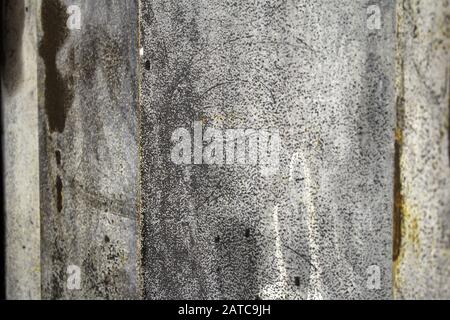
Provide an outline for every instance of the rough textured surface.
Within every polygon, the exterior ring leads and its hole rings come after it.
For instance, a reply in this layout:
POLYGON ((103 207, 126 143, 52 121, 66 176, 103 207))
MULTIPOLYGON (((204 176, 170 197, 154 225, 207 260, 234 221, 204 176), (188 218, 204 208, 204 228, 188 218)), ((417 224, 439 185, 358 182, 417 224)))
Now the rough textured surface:
POLYGON ((11 0, 2 2, 3 24, 2 105, 6 231, 7 296, 12 299, 221 298, 331 299, 344 298, 406 298, 450 298, 450 169, 449 126, 450 2, 446 0, 357 1, 351 0, 94 0, 11 0), (227 129, 251 129, 241 158, 239 144, 231 158, 227 129), (81 16, 80 29, 68 29, 68 5, 78 5, 81 16), (279 153, 263 153, 260 145, 277 146, 275 132, 279 132, 279 153), (138 73, 137 46, 144 46, 138 73), (274 167, 263 165, 262 153, 274 167), (139 23, 141 28, 141 44, 137 44, 139 23), (189 141, 179 153, 183 137, 189 141), (174 157, 190 163, 177 165, 174 157), (198 138, 199 126, 206 139, 198 138))
POLYGON ((142 41, 144 49, 142 95, 142 207, 144 218, 143 245, 144 293, 146 298, 291 298, 295 299, 318 298, 389 298, 391 294, 391 233, 393 164, 394 94, 394 6, 391 1, 376 2, 381 10, 381 30, 367 29, 367 8, 373 1, 302 1, 179 0, 175 1, 149 0, 142 3, 142 41), (281 142, 279 171, 266 176, 259 165, 176 165, 171 161, 172 135, 177 128, 185 128, 192 132, 193 121, 201 121, 205 128, 279 129, 281 142), (380 287, 374 289, 367 283, 372 265, 380 271, 380 287))
POLYGON ((31 0, 22 0, 18 1, 2 1, 3 23, 3 40, 2 82, 2 137, 4 169, 2 176, 4 181, 6 224, 6 294, 9 299, 37 299, 41 298, 40 285, 41 280, 40 265, 39 172, 38 139, 37 78, 36 17, 36 2, 31 0))
POLYGON ((42 297, 46 299, 89 298, 94 299, 139 298, 138 271, 139 253, 136 249, 138 240, 136 205, 138 162, 137 131, 137 80, 136 76, 137 40, 137 5, 135 0, 119 1, 100 0, 84 1, 41 0, 39 11, 39 88, 40 170, 42 274, 42 297), (81 21, 80 30, 67 28, 67 6, 79 5, 81 21), (75 269, 80 268, 81 286, 67 286, 75 269))
POLYGON ((450 3, 446 0, 402 0, 397 3, 398 46, 397 51, 397 102, 398 116, 397 135, 397 162, 396 225, 394 259, 394 293, 396 298, 416 299, 425 298, 450 298, 450 181, 449 112, 450 106, 449 91, 450 39, 450 3))

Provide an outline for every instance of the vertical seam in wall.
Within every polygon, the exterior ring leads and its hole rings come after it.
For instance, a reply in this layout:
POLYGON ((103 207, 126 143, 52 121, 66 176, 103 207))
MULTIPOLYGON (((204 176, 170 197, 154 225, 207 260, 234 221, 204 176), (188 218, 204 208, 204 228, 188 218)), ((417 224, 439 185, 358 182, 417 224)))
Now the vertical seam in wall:
POLYGON ((394 162, 394 175, 393 194, 394 198, 393 217, 393 230, 392 283, 392 292, 394 299, 397 298, 398 284, 398 265, 401 258, 402 232, 402 219, 404 207, 404 201, 402 193, 402 175, 401 168, 402 146, 404 115, 404 82, 403 47, 401 29, 403 21, 402 17, 403 13, 402 8, 405 0, 399 0, 396 4, 396 31, 395 35, 396 39, 395 78, 396 102, 395 106, 396 118, 396 124, 394 140, 395 149, 394 162))
POLYGON ((137 155, 136 192, 136 263, 137 270, 136 274, 137 280, 137 287, 138 295, 142 300, 144 297, 143 272, 142 264, 143 255, 142 253, 143 223, 141 199, 141 165, 142 161, 141 128, 141 60, 140 52, 142 46, 141 41, 141 0, 136 0, 135 4, 137 8, 137 23, 136 27, 137 31, 137 46, 136 51, 137 55, 136 66, 137 96, 136 126, 137 140, 137 145, 138 151, 137 155))

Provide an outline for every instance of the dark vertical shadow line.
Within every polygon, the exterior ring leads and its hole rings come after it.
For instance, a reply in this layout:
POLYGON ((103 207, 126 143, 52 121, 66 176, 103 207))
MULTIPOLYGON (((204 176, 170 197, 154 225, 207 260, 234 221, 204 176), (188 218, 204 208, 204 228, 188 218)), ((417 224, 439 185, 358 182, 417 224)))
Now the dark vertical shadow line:
MULTIPOLYGON (((6 296, 5 253, 5 219, 4 196, 4 186, 3 175, 4 171, 3 160, 4 159, 3 154, 4 147, 3 144, 3 112, 4 111, 0 110, 0 130, 1 134, 0 149, 0 173, 1 171, 0 180, 0 300, 4 300, 6 296)), ((3 0, 0 0, 0 78, 2 78, 4 57, 3 42, 3 0)), ((0 87, 0 102, 2 101, 2 97, 1 86, 0 87)))

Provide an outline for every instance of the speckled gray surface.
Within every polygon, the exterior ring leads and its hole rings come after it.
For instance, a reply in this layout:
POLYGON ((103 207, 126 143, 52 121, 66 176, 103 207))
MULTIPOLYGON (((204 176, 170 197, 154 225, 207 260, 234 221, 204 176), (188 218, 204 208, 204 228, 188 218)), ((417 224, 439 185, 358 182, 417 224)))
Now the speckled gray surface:
POLYGON ((136 59, 138 54, 137 35, 137 6, 135 0, 119 1, 100 0, 92 1, 76 1, 42 0, 39 13, 40 19, 39 28, 40 156, 41 244, 42 298, 49 299, 130 299, 138 297, 138 283, 137 220, 136 207, 138 155, 137 138, 137 92, 136 59), (79 6, 81 17, 81 29, 69 30, 67 26, 67 7, 74 4, 79 6), (70 286, 70 268, 80 268, 80 286, 70 286))
POLYGON ((391 244, 393 133, 395 115, 393 95, 394 65, 394 5, 389 1, 376 2, 381 10, 382 25, 380 30, 368 30, 367 25, 367 7, 374 1, 217 1, 155 1, 142 1, 142 44, 144 50, 142 92, 142 207, 144 218, 143 245, 144 294, 147 299, 273 298, 284 299, 390 298, 391 294, 391 244), (178 128, 192 129, 193 121, 202 121, 204 127, 258 129, 276 128, 280 131, 281 147, 279 171, 266 177, 256 165, 175 165, 170 158, 172 132, 178 128), (372 265, 380 271, 380 288, 368 285, 372 265))

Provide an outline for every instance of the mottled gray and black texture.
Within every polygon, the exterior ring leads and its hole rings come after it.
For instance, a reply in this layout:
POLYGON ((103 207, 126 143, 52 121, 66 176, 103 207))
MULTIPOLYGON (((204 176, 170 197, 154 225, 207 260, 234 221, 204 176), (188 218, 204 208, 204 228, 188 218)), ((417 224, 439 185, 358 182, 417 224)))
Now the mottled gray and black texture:
POLYGON ((138 240, 137 207, 138 146, 137 135, 137 104, 138 88, 136 59, 138 54, 138 17, 137 2, 133 0, 121 1, 76 1, 42 0, 40 4, 39 45, 39 95, 41 236, 42 298, 49 299, 87 298, 95 299, 137 298, 139 290, 137 269, 139 253, 136 249, 138 240), (67 28, 67 7, 74 4, 79 5, 81 16, 81 30, 71 30, 67 28), (67 290, 67 269, 71 264, 81 268, 81 290, 67 290))
POLYGON ((394 5, 389 1, 378 1, 382 14, 382 29, 370 31, 366 26, 367 8, 373 1, 195 1, 156 1, 142 1, 142 42, 144 47, 142 90, 142 183, 144 296, 149 299, 276 298, 285 299, 389 298, 391 294, 391 237, 393 152, 394 106, 394 5), (206 128, 276 128, 280 130, 282 147, 279 173, 268 177, 262 175, 258 166, 174 165, 170 158, 172 132, 179 127, 192 128, 193 122, 201 120, 206 128), (367 288, 367 267, 377 265, 381 271, 381 289, 372 291, 367 288))

